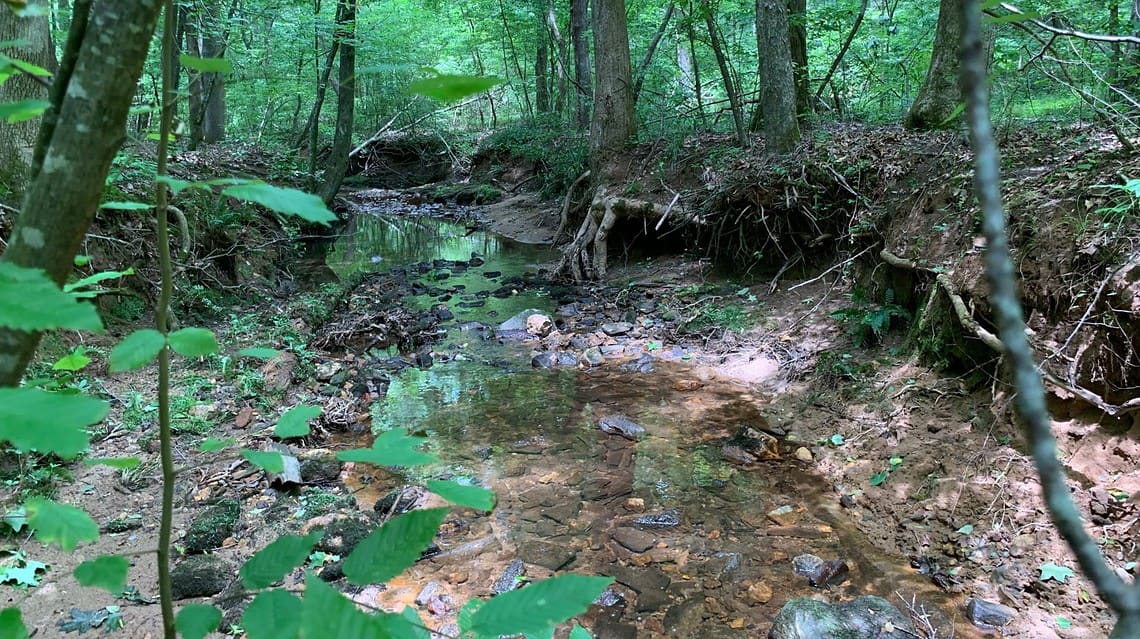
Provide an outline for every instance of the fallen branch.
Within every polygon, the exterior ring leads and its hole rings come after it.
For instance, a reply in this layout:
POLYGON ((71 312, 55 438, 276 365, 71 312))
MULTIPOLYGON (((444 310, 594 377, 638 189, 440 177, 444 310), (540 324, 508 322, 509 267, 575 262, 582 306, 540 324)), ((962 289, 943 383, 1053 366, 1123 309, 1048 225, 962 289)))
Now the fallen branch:
POLYGON ((590 177, 591 173, 588 169, 574 181, 569 188, 566 194, 561 211, 560 223, 553 237, 552 243, 556 243, 566 229, 569 219, 570 208, 573 195, 584 180, 590 177))

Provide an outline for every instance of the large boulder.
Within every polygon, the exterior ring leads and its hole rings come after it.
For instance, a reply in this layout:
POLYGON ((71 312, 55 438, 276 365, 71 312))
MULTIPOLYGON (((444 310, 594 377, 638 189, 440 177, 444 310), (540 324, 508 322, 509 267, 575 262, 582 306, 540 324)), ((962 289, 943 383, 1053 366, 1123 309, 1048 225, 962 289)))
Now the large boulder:
POLYGON ((861 596, 851 601, 834 604, 809 598, 799 598, 788 601, 776 616, 768 635, 768 639, 912 639, 916 630, 912 620, 884 599, 876 596, 861 596))

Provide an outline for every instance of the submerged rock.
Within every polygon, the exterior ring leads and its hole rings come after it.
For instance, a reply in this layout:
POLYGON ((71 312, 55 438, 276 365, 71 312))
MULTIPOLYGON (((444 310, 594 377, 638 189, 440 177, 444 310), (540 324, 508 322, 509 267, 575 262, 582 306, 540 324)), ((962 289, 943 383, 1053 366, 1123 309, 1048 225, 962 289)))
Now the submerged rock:
POLYGON ((851 601, 833 604, 808 598, 798 598, 789 601, 776 616, 768 635, 768 639, 909 639, 916 636, 913 621, 884 599, 876 596, 861 596, 851 601))
POLYGON ((644 427, 621 415, 609 415, 599 419, 598 426, 601 431, 608 434, 619 435, 627 439, 635 441, 643 437, 646 431, 644 427))
POLYGON ((678 526, 681 522, 681 512, 677 509, 670 509, 656 513, 652 513, 641 516, 634 519, 634 523, 639 526, 645 528, 669 528, 678 526))
POLYGON ((527 331, 528 325, 528 319, 533 315, 538 315, 546 317, 545 313, 538 309, 529 308, 520 312, 498 325, 497 330, 502 331, 527 331))

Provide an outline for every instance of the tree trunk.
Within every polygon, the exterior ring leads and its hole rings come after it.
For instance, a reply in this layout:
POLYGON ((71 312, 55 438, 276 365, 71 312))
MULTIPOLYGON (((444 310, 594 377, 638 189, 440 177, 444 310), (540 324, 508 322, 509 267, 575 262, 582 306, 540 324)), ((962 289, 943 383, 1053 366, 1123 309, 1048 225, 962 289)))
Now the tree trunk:
MULTIPOLYGON (((2 261, 27 268, 42 269, 60 285, 72 271, 74 257, 99 205, 108 169, 125 136, 124 127, 162 3, 157 0, 94 2, 89 22, 81 41, 69 42, 57 81, 62 83, 52 94, 60 97, 54 118, 59 123, 37 150, 36 157, 43 158, 42 167, 29 181, 23 206, 2 261), (77 63, 68 63, 73 55, 77 63)), ((0 329, 0 387, 17 384, 38 343, 41 334, 0 329)))
POLYGON ((693 88, 699 118, 703 127, 707 128, 708 124, 703 102, 703 90, 698 59, 695 46, 696 41, 693 16, 692 13, 692 0, 690 0, 689 5, 688 18, 685 22, 687 27, 686 32, 688 44, 688 54, 687 58, 691 65, 693 88))
POLYGON ((625 149, 636 129, 632 88, 627 26, 624 0, 594 0, 593 17, 596 86, 593 116, 590 129, 590 161, 593 174, 600 184, 609 183, 611 176, 611 160, 625 149))
POLYGON ((354 118, 355 86, 355 27, 357 4, 358 0, 338 0, 337 15, 341 18, 337 24, 337 37, 340 41, 339 53, 337 119, 333 145, 322 185, 319 194, 326 204, 330 204, 340 188, 347 170, 348 156, 350 152, 354 118))
POLYGON ((958 77, 960 44, 962 36, 962 0, 941 0, 937 26, 930 64, 925 80, 905 118, 905 125, 909 128, 926 130, 944 128, 952 125, 956 119, 955 115, 962 100, 958 77))
POLYGON ((568 54, 567 44, 558 27, 557 15, 552 0, 547 0, 546 15, 547 27, 555 46, 555 62, 554 67, 557 83, 554 110, 560 117, 565 112, 568 90, 567 58, 568 54))
POLYGON ((534 64, 535 94, 535 103, 537 114, 547 114, 551 109, 548 79, 549 61, 549 48, 546 24, 545 13, 540 10, 537 17, 536 32, 536 55, 534 64))
POLYGON ((675 2, 671 1, 668 6, 664 16, 649 44, 644 57, 639 65, 635 74, 635 82, 633 92, 633 99, 636 104, 644 82, 645 76, 654 54, 665 32, 675 10, 675 2))
MULTIPOLYGON (((294 143, 294 148, 301 149, 309 142, 309 153, 314 157, 317 150, 315 145, 308 139, 311 132, 317 131, 320 115, 326 95, 330 76, 340 45, 339 39, 334 39, 330 46, 329 52, 317 77, 315 99, 305 124, 296 137, 294 143)), ((336 19, 339 23, 340 18, 338 4, 338 14, 336 19)))
POLYGON ((571 38, 574 54, 575 84, 575 93, 576 97, 574 122, 582 130, 587 129, 590 125, 593 96, 590 62, 589 42, 587 34, 589 28, 588 11, 588 0, 572 0, 571 7, 571 38))
POLYGON ((742 148, 748 148, 750 144, 747 131, 745 126, 740 94, 732 77, 730 66, 721 44, 713 11, 706 0, 702 0, 700 8, 704 16, 710 39, 710 44, 719 68, 727 97, 730 105, 738 145, 742 148))
MULTIPOLYGON (((16 202, 27 185, 28 175, 41 118, 36 117, 20 122, 0 122, 0 195, 9 190, 16 202)), ((50 25, 47 15, 19 17, 7 7, 1 7, 0 12, 0 41, 22 41, 20 45, 2 50, 4 54, 45 68, 54 72, 56 68, 55 53, 51 40, 50 25)), ((22 73, 16 73, 0 86, 0 103, 8 103, 26 100, 48 100, 48 89, 44 83, 22 73)))
POLYGON ((810 92, 810 83, 808 61, 807 32, 806 28, 807 20, 807 0, 787 0, 789 31, 789 41, 796 100, 796 110, 801 128, 809 121, 813 111, 810 92))
POLYGON ((756 0, 757 25, 759 49, 763 54, 761 69, 761 105, 764 115, 764 135, 768 151, 781 154, 790 151, 800 139, 800 131, 796 114, 796 98, 790 50, 786 0, 756 0))

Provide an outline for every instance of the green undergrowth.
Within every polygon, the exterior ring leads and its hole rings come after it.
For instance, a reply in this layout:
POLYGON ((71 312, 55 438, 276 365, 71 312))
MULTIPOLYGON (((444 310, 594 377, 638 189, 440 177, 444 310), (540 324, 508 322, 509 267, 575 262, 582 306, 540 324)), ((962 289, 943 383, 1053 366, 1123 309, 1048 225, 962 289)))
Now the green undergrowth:
POLYGON ((543 198, 558 197, 565 193, 571 185, 587 168, 588 145, 585 135, 567 130, 564 123, 554 120, 541 120, 533 124, 517 124, 497 130, 483 141, 476 155, 477 164, 480 157, 487 158, 492 162, 492 170, 501 169, 502 163, 520 160, 533 163, 537 174, 537 185, 543 198))

